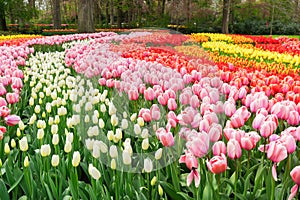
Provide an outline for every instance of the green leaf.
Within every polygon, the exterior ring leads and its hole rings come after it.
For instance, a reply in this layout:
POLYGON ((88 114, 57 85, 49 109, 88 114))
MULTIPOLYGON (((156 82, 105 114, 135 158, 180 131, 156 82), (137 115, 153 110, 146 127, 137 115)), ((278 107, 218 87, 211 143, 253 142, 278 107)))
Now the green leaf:
POLYGON ((171 198, 171 199, 176 200, 181 200, 182 198, 181 196, 177 194, 173 186, 169 183, 162 181, 160 183, 164 190, 171 198))
POLYGON ((254 186, 253 195, 254 193, 256 197, 256 193, 257 191, 261 186, 261 182, 262 182, 264 178, 263 174, 265 170, 265 166, 261 165, 260 165, 257 171, 254 182, 254 186))
POLYGON ((239 199, 243 200, 247 200, 247 199, 244 195, 237 193, 233 194, 239 199))
POLYGON ((22 196, 17 200, 28 200, 28 197, 24 195, 22 196))
POLYGON ((246 194, 250 185, 250 179, 253 174, 253 172, 252 172, 249 174, 248 175, 245 180, 244 185, 244 190, 243 195, 246 196, 246 194))
POLYGON ((207 181, 206 185, 203 191, 203 199, 213 199, 213 191, 208 181, 207 181))
POLYGON ((143 193, 139 192, 138 193, 135 189, 136 199, 139 200, 147 200, 147 199, 143 193))
POLYGON ((92 200, 97 200, 97 198, 94 191, 93 190, 91 186, 92 185, 88 185, 87 184, 86 189, 89 195, 89 198, 92 200))
POLYGON ((5 200, 9 200, 10 198, 5 184, 1 178, 0 180, 0 189, 1 199, 5 200))
POLYGON ((12 185, 8 191, 9 194, 14 188, 18 186, 18 185, 21 181, 24 175, 23 172, 16 182, 12 185))
POLYGON ((58 196, 57 189, 50 175, 48 175, 48 179, 51 189, 52 193, 54 197, 54 199, 58 199, 58 196))
POLYGON ((46 184, 48 183, 44 183, 44 185, 46 189, 48 197, 50 200, 54 200, 52 194, 51 190, 50 190, 48 185, 46 184))
POLYGON ((194 199, 187 194, 188 193, 181 192, 177 192, 177 194, 181 196, 186 200, 192 200, 194 199))

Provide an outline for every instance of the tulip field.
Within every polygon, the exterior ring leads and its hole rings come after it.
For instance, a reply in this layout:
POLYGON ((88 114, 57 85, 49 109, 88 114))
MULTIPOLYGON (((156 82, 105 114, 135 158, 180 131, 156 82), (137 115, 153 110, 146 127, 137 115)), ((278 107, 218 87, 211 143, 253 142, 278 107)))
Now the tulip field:
POLYGON ((300 42, 298 38, 200 33, 185 35, 173 31, 142 29, 123 33, 105 32, 56 36, 22 35, 0 36, 0 199, 46 199, 121 200, 170 199, 174 200, 239 199, 243 200, 266 199, 299 199, 300 173, 300 42))

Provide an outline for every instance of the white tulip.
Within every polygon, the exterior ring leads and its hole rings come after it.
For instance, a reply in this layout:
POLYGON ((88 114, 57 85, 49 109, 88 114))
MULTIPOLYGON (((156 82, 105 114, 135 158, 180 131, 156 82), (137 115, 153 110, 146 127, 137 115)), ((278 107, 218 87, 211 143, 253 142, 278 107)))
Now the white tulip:
POLYGON ((144 161, 144 169, 146 173, 150 173, 153 169, 153 164, 150 158, 146 158, 144 161))
POLYGON ((101 176, 100 171, 91 164, 89 164, 88 171, 92 178, 96 180, 98 180, 101 176))
POLYGON ((124 164, 126 165, 130 165, 132 161, 131 157, 129 152, 124 150, 122 153, 123 161, 124 164))
POLYGON ((59 155, 54 154, 53 156, 52 154, 51 164, 53 167, 57 167, 59 164, 59 155))
POLYGON ((59 135, 57 133, 53 135, 52 138, 52 143, 53 145, 57 145, 59 142, 59 135))
POLYGON ((72 164, 75 168, 76 167, 80 164, 80 159, 81 159, 79 151, 76 151, 73 153, 72 164))
POLYGON ((155 159, 157 160, 161 159, 162 155, 162 153, 163 149, 161 148, 159 148, 155 153, 155 159))
POLYGON ((19 144, 20 150, 24 152, 28 150, 28 143, 27 138, 25 135, 19 142, 19 144))
POLYGON ((114 145, 113 144, 110 148, 109 152, 111 157, 114 158, 118 157, 118 151, 116 146, 114 145))
POLYGON ((40 151, 42 157, 44 157, 49 156, 51 152, 51 148, 49 144, 44 144, 46 145, 42 145, 40 151))

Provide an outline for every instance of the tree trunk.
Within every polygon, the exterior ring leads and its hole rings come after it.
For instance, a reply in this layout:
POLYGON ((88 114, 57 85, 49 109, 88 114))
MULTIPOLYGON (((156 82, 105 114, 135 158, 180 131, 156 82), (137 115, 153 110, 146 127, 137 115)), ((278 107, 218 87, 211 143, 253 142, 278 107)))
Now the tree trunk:
POLYGON ((78 22, 78 32, 82 33, 85 32, 95 32, 94 19, 94 14, 93 16, 94 8, 94 2, 90 0, 80 0, 79 3, 78 22))
POLYGON ((109 13, 109 0, 106 0, 105 5, 105 19, 106 27, 108 27, 108 24, 110 20, 109 16, 110 18, 109 13))
POLYGON ((3 0, 0 0, 0 30, 6 31, 8 30, 7 28, 5 16, 5 11, 4 4, 3 0))
POLYGON ((52 1, 53 3, 53 19, 54 29, 60 29, 61 27, 61 17, 60 4, 60 0, 54 0, 52 1))
POLYGON ((230 8, 231 0, 223 0, 223 11, 222 26, 222 33, 227 34, 229 33, 229 24, 230 12, 230 8))
POLYGON ((118 28, 122 28, 122 1, 119 0, 117 3, 117 26, 118 28))

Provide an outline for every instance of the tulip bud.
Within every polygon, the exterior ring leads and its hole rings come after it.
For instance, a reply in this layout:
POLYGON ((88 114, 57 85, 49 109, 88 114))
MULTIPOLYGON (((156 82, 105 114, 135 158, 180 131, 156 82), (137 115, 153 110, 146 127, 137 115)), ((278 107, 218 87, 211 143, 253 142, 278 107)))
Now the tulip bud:
POLYGON ((98 180, 101 176, 101 175, 98 169, 96 168, 91 164, 89 164, 88 171, 92 178, 96 180, 98 180))
POLYGON ((37 139, 43 139, 44 135, 44 129, 38 129, 37 134, 37 139))
POLYGON ((116 114, 113 114, 111 117, 111 122, 112 126, 117 126, 118 122, 118 118, 117 118, 116 114))
POLYGON ((4 149, 5 154, 9 154, 10 152, 10 148, 7 142, 6 144, 5 142, 4 149))
POLYGON ((130 165, 132 161, 130 154, 127 150, 125 150, 122 152, 123 162, 125 165, 130 165))
POLYGON ((111 169, 114 170, 116 169, 116 163, 115 159, 112 159, 111 162, 111 169))
POLYGON ((160 148, 155 152, 155 159, 157 160, 161 159, 162 155, 162 150, 164 149, 160 148))
POLYGON ((57 124, 53 124, 51 127, 51 131, 52 135, 57 134, 58 130, 58 125, 57 124))
POLYGON ((142 144, 142 148, 143 150, 147 150, 149 147, 149 140, 150 139, 146 138, 144 140, 143 138, 142 144))
POLYGON ((135 121, 136 117, 137 117, 137 113, 135 113, 131 115, 130 119, 132 122, 135 121))
POLYGON ((0 161, 0 168, 1 168, 3 164, 1 158, 0 161))
POLYGON ((14 148, 16 147, 16 143, 14 139, 12 139, 11 142, 11 147, 14 148))
POLYGON ((16 133, 17 137, 20 137, 21 136, 21 132, 19 128, 17 128, 17 132, 16 133))
POLYGON ((116 146, 114 145, 113 144, 110 148, 109 152, 111 157, 114 158, 118 157, 118 151, 116 146))
POLYGON ((57 133, 53 135, 52 138, 52 143, 53 145, 57 145, 59 142, 59 135, 57 133))
POLYGON ((67 153, 71 152, 72 148, 72 144, 68 141, 67 140, 64 147, 64 151, 67 153))
POLYGON ((20 120, 18 124, 19 128, 19 129, 23 131, 25 128, 25 126, 22 120, 20 120))
POLYGON ((150 173, 153 169, 153 164, 150 158, 146 158, 144 161, 144 169, 146 173, 150 173))
POLYGON ((157 181, 157 177, 155 176, 154 176, 151 181, 150 184, 151 182, 151 186, 154 186, 155 185, 157 181))
POLYGON ((163 189, 160 184, 159 186, 158 184, 158 192, 161 197, 163 196, 163 189))
POLYGON ((24 160, 24 166, 26 169, 29 165, 29 160, 27 155, 24 160))
POLYGON ((138 122, 139 126, 143 127, 144 125, 144 119, 142 117, 138 117, 137 120, 137 124, 138 122))

